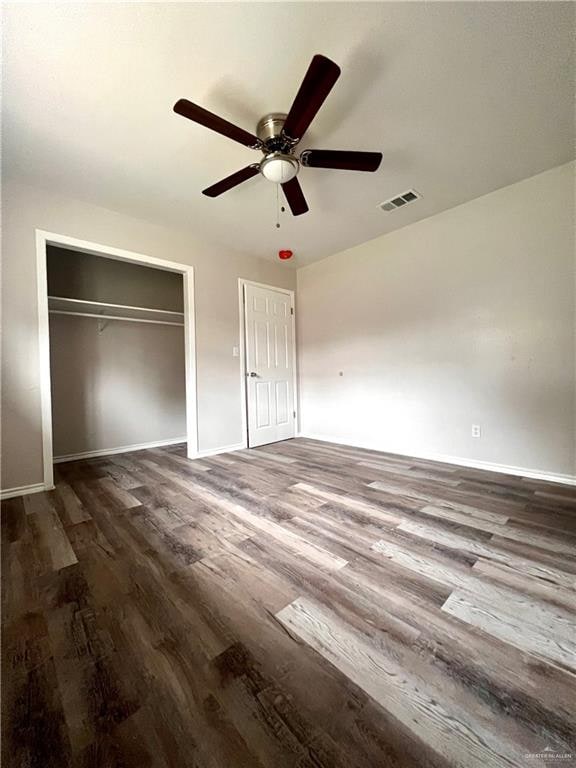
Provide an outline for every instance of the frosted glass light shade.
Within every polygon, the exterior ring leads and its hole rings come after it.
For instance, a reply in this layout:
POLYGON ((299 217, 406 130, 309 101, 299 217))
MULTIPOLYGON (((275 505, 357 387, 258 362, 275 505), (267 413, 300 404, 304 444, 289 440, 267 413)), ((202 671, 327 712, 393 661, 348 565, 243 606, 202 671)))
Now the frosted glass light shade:
POLYGON ((260 166, 260 170, 263 176, 268 180, 275 183, 283 184, 295 177, 298 172, 298 161, 293 157, 287 155, 275 154, 264 158, 260 166))

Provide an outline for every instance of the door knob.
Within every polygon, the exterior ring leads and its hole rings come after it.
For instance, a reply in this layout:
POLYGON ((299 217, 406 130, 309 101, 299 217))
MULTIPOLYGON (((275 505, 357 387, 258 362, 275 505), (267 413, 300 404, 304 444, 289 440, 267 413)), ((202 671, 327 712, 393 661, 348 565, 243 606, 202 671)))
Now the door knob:
POLYGON ((250 372, 248 375, 251 377, 258 377, 258 374, 255 372, 250 372))

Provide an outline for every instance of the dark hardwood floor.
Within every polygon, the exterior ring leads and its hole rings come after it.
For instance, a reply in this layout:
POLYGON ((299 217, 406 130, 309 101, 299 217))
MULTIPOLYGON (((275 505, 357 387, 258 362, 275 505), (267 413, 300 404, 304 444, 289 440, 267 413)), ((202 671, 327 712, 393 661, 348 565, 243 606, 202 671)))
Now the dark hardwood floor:
POLYGON ((576 488, 298 439, 193 462, 184 459, 184 448, 158 449, 58 465, 56 490, 2 503, 3 627, 3 765, 12 768, 409 768, 504 768, 576 764, 576 591, 576 488))

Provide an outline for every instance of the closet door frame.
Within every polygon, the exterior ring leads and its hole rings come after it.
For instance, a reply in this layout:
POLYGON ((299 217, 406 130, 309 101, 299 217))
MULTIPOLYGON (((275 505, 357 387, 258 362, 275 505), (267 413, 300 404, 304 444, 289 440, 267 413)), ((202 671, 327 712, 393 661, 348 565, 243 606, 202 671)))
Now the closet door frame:
POLYGON ((142 264, 181 274, 183 279, 185 352, 187 457, 191 459, 198 457, 197 390, 194 279, 194 266, 170 261, 42 230, 36 228, 36 260, 38 311, 38 329, 43 465, 44 489, 49 490, 54 487, 53 466, 52 410, 51 393, 50 354, 47 270, 47 245, 66 247, 78 251, 123 261, 142 264))

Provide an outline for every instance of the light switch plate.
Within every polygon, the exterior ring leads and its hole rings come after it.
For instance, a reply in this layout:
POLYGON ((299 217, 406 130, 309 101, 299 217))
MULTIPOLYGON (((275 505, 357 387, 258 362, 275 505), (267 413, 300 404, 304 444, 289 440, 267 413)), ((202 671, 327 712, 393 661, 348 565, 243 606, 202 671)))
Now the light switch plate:
POLYGON ((239 348, 236 346, 234 346, 233 349, 233 357, 239 357, 239 348))

